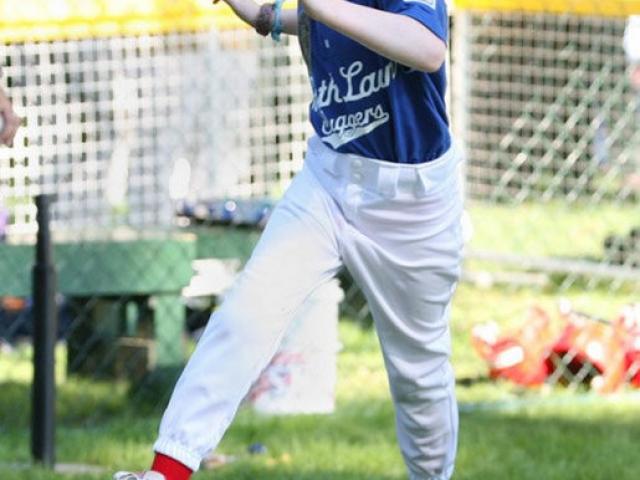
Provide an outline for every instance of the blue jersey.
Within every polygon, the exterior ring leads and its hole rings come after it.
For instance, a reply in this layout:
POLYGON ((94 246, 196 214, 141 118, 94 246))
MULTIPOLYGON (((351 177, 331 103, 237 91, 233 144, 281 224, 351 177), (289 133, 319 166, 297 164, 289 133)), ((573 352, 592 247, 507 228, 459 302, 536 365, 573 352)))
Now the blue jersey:
MULTIPOLYGON (((430 74, 408 68, 386 58, 320 23, 305 18, 307 32, 300 31, 301 41, 310 72, 313 100, 310 106, 310 119, 316 133, 326 145, 342 153, 350 153, 397 163, 423 163, 438 158, 450 148, 451 140, 445 102, 446 81, 446 67, 430 74)), ((348 0, 365 6, 409 16, 422 24, 446 43, 448 39, 448 18, 445 0, 348 0)))

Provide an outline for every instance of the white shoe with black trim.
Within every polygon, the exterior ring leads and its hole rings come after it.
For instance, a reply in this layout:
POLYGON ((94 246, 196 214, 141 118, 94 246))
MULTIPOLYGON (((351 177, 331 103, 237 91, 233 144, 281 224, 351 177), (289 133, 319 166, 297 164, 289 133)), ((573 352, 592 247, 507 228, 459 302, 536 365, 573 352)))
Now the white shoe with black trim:
POLYGON ((144 473, 139 474, 128 472, 118 472, 113 475, 113 480, 166 480, 164 475, 157 472, 149 471, 144 473))

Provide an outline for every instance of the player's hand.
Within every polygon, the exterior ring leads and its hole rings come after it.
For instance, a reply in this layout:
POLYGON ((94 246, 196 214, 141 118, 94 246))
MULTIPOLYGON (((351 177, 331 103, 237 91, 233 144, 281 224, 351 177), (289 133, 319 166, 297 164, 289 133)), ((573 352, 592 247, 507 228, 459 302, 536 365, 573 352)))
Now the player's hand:
POLYGON ((0 143, 11 147, 17 131, 21 124, 21 120, 15 113, 11 103, 4 91, 0 87, 0 114, 2 117, 3 128, 0 132, 0 143))
POLYGON ((634 88, 638 90, 640 90, 640 65, 637 65, 632 68, 631 75, 631 83, 634 88))

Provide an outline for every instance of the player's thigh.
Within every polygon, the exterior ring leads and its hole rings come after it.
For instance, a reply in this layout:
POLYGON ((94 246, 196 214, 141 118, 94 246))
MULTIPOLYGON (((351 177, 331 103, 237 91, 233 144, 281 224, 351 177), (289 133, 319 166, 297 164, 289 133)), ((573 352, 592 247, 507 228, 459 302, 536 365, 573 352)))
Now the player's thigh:
MULTIPOLYGON (((274 211, 250 259, 224 301, 223 308, 233 307, 235 317, 243 317, 252 322, 255 317, 289 317, 316 288, 334 276, 341 265, 330 208, 326 194, 304 169, 295 179, 282 200, 274 211)), ((236 318, 236 322, 242 322, 242 318, 236 318)))
POLYGON ((461 252, 461 230, 457 217, 452 219, 450 226, 427 239, 398 246, 391 251, 373 240, 361 237, 355 243, 345 260, 356 281, 364 292, 371 310, 382 348, 392 388, 398 394, 433 388, 438 389, 448 382, 450 371, 448 360, 451 348, 449 324, 450 306, 460 274, 461 252))

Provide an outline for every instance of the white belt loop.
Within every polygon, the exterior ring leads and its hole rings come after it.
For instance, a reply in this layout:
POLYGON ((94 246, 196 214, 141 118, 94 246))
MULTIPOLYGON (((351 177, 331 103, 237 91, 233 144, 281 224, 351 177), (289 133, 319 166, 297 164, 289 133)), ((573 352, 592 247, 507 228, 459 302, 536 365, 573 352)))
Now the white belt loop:
POLYGON ((416 171, 417 176, 415 185, 416 189, 415 193, 418 198, 426 197, 428 191, 432 188, 433 182, 428 175, 428 168, 417 168, 416 171))
POLYGON ((335 152, 331 152, 328 159, 326 168, 330 171, 329 172, 335 176, 340 176, 340 169, 342 165, 340 163, 341 159, 339 153, 335 152))
POLYGON ((341 161, 340 154, 327 147, 319 138, 315 136, 311 138, 310 143, 314 151, 322 160, 322 169, 334 177, 338 177, 340 175, 341 161))
POLYGON ((394 198, 397 192, 397 188, 400 170, 396 165, 388 166, 380 165, 378 169, 378 177, 377 181, 379 192, 386 198, 394 198))

